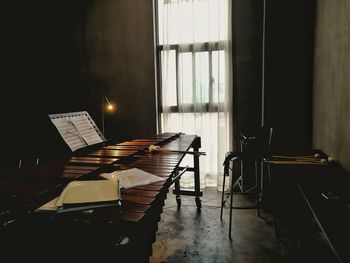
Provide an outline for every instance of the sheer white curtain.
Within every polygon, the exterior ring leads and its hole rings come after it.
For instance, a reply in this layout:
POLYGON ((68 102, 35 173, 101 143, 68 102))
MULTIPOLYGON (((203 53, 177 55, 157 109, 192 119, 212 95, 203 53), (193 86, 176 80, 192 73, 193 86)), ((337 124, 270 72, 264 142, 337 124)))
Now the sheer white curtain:
MULTIPOLYGON (((161 120, 163 132, 183 132, 187 134, 195 134, 200 136, 202 140, 202 151, 206 151, 207 156, 200 159, 201 175, 201 187, 212 186, 220 186, 222 179, 223 168, 222 164, 226 152, 231 149, 232 141, 232 81, 231 26, 231 0, 157 0, 158 26, 158 52, 160 68, 161 100, 162 107, 161 120)), ((183 176, 181 182, 183 187, 193 187, 193 174, 183 176)), ((191 158, 187 162, 191 163, 191 158)))

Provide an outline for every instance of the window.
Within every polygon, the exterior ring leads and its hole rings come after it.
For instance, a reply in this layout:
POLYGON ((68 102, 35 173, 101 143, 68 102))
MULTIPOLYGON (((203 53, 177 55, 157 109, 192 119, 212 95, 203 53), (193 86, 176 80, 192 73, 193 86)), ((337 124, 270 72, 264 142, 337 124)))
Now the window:
POLYGON ((158 23, 158 36, 157 55, 158 67, 160 70, 158 84, 161 88, 160 92, 161 98, 162 112, 194 112, 197 107, 208 112, 213 111, 217 111, 224 107, 218 107, 220 103, 224 103, 225 97, 225 76, 224 72, 225 64, 225 49, 227 46, 228 35, 227 10, 227 1, 219 0, 158 0, 157 5, 158 23))
MULTIPOLYGON (((199 135, 202 139, 202 149, 207 152, 207 157, 201 159, 201 186, 215 186, 222 182, 217 176, 222 173, 222 163, 226 152, 230 149, 232 137, 231 126, 232 94, 230 34, 230 6, 231 0, 156 0, 157 50, 158 102, 162 132, 181 132, 199 135)), ((182 187, 191 187, 193 177, 183 175, 181 181, 182 187)))

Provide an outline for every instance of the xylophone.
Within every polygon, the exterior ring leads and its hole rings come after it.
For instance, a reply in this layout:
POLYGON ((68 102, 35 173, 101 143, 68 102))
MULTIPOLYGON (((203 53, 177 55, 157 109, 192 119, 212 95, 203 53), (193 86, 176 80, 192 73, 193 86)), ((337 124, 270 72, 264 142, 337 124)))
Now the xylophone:
POLYGON ((0 257, 13 262, 23 259, 43 260, 52 257, 64 259, 68 257, 80 259, 90 259, 95 257, 99 259, 115 258, 117 262, 147 262, 149 257, 152 253, 152 244, 154 240, 163 205, 171 184, 175 183, 175 192, 179 201, 180 195, 187 194, 195 196, 198 209, 200 209, 200 197, 202 193, 199 188, 199 162, 198 155, 194 154, 194 167, 186 168, 194 173, 196 186, 194 191, 189 193, 179 189, 179 180, 184 169, 180 165, 183 158, 192 147, 195 152, 200 148, 200 140, 199 136, 171 133, 164 133, 149 138, 133 140, 115 144, 102 144, 97 147, 76 153, 64 158, 56 160, 47 160, 36 165, 27 165, 17 169, 9 169, 0 171, 0 192, 1 198, 0 209, 0 245, 2 249, 0 257), (122 191, 122 205, 118 207, 106 207, 93 210, 66 213, 62 214, 39 212, 36 209, 60 194, 65 185, 74 180, 89 180, 104 179, 98 174, 137 167, 167 180, 136 187, 122 191), (171 151, 148 152, 149 145, 155 145, 171 151))

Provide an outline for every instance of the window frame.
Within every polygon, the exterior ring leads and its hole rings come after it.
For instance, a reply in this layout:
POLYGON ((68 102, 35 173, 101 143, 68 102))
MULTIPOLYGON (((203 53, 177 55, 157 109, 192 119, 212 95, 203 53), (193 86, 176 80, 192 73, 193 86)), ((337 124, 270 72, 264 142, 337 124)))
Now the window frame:
POLYGON ((198 103, 195 104, 191 103, 179 103, 179 57, 181 53, 192 53, 193 60, 196 53, 199 52, 208 52, 209 60, 208 59, 209 73, 210 78, 212 77, 212 53, 216 51, 224 51, 223 45, 225 41, 219 41, 215 42, 204 42, 189 44, 181 44, 161 45, 157 45, 156 50, 157 72, 157 79, 159 111, 161 113, 163 113, 162 94, 162 73, 161 52, 166 51, 175 50, 176 83, 177 105, 173 106, 167 107, 167 111, 172 112, 180 112, 180 107, 182 112, 194 112, 195 105, 207 110, 205 112, 215 112, 219 111, 223 103, 224 102, 218 102, 214 103, 212 94, 213 86, 212 80, 210 79, 209 84, 209 102, 200 104, 198 103))

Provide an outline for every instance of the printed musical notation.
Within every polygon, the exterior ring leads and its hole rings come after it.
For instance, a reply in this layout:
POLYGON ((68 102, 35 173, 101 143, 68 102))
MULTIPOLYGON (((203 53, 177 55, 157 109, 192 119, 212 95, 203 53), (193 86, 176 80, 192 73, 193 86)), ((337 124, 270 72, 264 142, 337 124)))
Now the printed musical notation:
POLYGON ((75 117, 70 117, 70 119, 79 133, 88 145, 90 145, 102 142, 102 140, 95 130, 91 124, 85 116, 73 116, 75 117))
POLYGON ((51 118, 52 123, 53 123, 62 137, 64 141, 65 141, 72 151, 91 145, 102 142, 104 141, 102 139, 87 117, 88 113, 80 115, 68 116, 56 118, 51 118))
POLYGON ((80 148, 87 146, 87 144, 73 124, 69 119, 69 117, 64 118, 54 119, 51 120, 56 127, 63 139, 71 149, 73 151, 74 151, 80 148))

